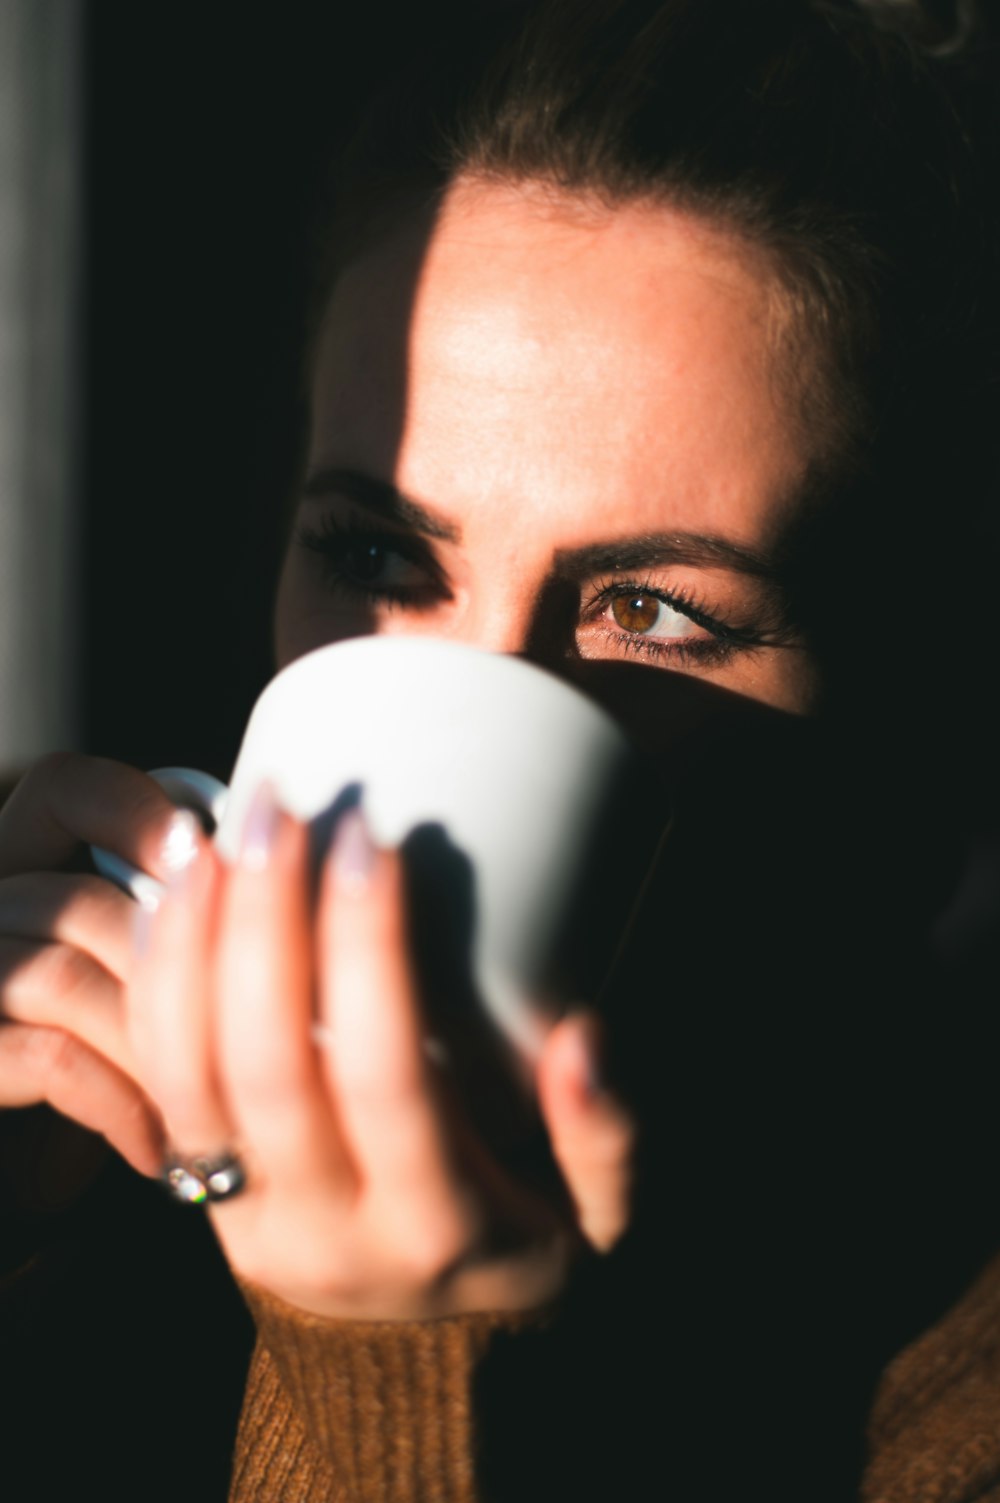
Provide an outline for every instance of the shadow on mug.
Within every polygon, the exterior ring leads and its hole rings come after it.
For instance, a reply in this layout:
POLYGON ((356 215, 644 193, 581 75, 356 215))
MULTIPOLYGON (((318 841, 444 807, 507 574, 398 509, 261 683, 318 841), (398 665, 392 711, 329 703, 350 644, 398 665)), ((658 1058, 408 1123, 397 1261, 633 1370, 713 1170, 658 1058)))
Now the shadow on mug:
MULTIPOLYGON (((478 1141, 519 1184, 530 1184, 560 1205, 566 1193, 553 1159, 531 1085, 530 1068, 495 1021, 476 977, 477 907, 476 877, 472 862, 439 822, 425 822, 413 828, 401 845, 410 939, 426 1029, 425 1047, 443 1096, 473 1135, 468 1144, 478 1141)), ((344 788, 328 808, 314 819, 311 830, 311 867, 315 892, 322 862, 346 813, 363 804, 364 785, 358 781, 344 788)))

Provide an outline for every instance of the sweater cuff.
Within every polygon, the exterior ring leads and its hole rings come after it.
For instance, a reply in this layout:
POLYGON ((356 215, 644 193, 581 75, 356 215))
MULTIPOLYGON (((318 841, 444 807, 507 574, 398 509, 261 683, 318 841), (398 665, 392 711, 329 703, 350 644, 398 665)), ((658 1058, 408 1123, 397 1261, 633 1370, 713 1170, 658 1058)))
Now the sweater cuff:
MULTIPOLYGON (((496 1336, 547 1324, 549 1311, 480 1313, 416 1322, 331 1320, 311 1315, 244 1281, 240 1284, 259 1332, 255 1368, 266 1353, 279 1381, 271 1384, 270 1409, 276 1411, 286 1401, 301 1428, 301 1439, 315 1452, 308 1470, 324 1470, 336 1489, 327 1495, 367 1503, 410 1503, 430 1497, 447 1496, 450 1503, 472 1503, 476 1497, 473 1386, 476 1371, 496 1336)), ((256 1414, 253 1428, 260 1433, 264 1415, 256 1414)))

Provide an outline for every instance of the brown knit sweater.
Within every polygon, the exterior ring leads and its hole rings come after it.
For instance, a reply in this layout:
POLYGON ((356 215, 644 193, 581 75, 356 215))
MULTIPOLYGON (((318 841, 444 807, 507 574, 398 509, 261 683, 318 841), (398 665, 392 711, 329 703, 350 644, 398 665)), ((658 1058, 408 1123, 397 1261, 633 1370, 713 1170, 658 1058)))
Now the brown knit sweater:
MULTIPOLYGON (((259 1290, 245 1289, 259 1331, 240 1423, 229 1503, 473 1503, 475 1428, 471 1395, 476 1366, 497 1329, 518 1324, 491 1314, 419 1324, 344 1324, 307 1317, 259 1290)), ((952 1311, 889 1366, 881 1385, 871 1420, 869 1458, 862 1495, 867 1503, 1000 1503, 1000 1259, 996 1260, 952 1311)))
POLYGON ((471 1399, 471 1379, 496 1329, 514 1330, 528 1319, 486 1314, 418 1323, 337 1323, 300 1314, 261 1290, 244 1287, 259 1331, 241 1416, 230 1495, 231 1503, 412 1503, 436 1498, 452 1503, 475 1503, 474 1430, 471 1399))
POLYGON ((880 1386, 870 1424, 870 1456, 863 1493, 864 1503, 1000 1503, 1000 1261, 995 1259, 961 1301, 939 1322, 891 1363, 880 1386))
MULTIPOLYGON (((141 1422, 151 1416, 160 1449, 154 1471, 161 1474, 175 1428, 195 1423, 199 1408, 188 1386, 179 1392, 167 1367, 165 1408, 157 1408, 147 1367, 152 1338, 138 1313, 163 1310, 160 1339, 178 1327, 181 1347, 193 1349, 203 1375, 202 1402, 230 1380, 224 1363, 215 1368, 207 1324, 231 1285, 222 1266, 206 1281, 203 1248, 195 1247, 189 1268, 159 1218, 149 1228, 132 1203, 135 1185, 115 1178, 91 1219, 49 1240, 44 1255, 34 1256, 34 1210, 22 1230, 9 1213, 22 1187, 1 1172, 21 1158, 0 1153, 0 1250, 10 1257, 0 1268, 0 1346, 4 1376, 15 1378, 2 1400, 5 1485, 14 1499, 67 1496, 39 1481, 43 1463, 64 1454, 74 1479, 98 1478, 105 1498, 134 1497, 134 1477, 146 1474, 152 1450, 141 1422), (109 1340, 115 1303, 125 1311, 120 1330, 136 1332, 133 1346, 109 1340), (109 1477, 109 1458, 127 1451, 119 1489, 109 1477), (18 1454, 24 1452, 32 1485, 19 1491, 18 1454), (104 1373, 94 1364, 102 1346, 111 1354, 104 1373), (149 1247, 160 1247, 166 1271, 149 1259, 149 1247), (135 1402, 126 1419, 121 1402, 131 1394, 135 1402), (204 1304, 191 1303, 204 1285, 204 1304), (109 1376, 124 1384, 112 1394, 109 1376)), ((481 1424, 477 1378, 497 1339, 524 1343, 544 1321, 540 1316, 479 1315, 424 1323, 340 1323, 308 1317, 258 1289, 242 1288, 258 1331, 243 1396, 229 1485, 231 1503, 479 1503, 477 1467, 481 1424)), ((1000 1503, 1000 1258, 996 1259, 951 1311, 891 1363, 883 1376, 872 1414, 862 1503, 1000 1503)), ((57 1207, 61 1200, 55 1160, 41 1176, 36 1152, 31 1184, 57 1207)), ((211 1477, 189 1473, 186 1496, 220 1498, 211 1477)), ((146 1476, 142 1497, 180 1496, 172 1481, 146 1476)), ((220 1351, 235 1337, 228 1325, 215 1340, 220 1351)))
MULTIPOLYGON (((0 1284, 0 1383, 10 1382, 0 1408, 6 1483, 18 1469, 99 1480, 107 1499, 132 1496, 131 1483, 157 1447, 156 1487, 143 1489, 146 1500, 179 1496, 163 1461, 184 1462, 170 1442, 177 1429, 219 1438, 218 1473, 199 1472, 191 1499, 253 1503, 477 1503, 523 1499, 522 1470, 537 1454, 525 1442, 525 1420, 538 1413, 544 1436, 549 1395, 568 1369, 566 1346, 546 1370, 544 1353, 567 1325, 586 1335, 567 1356, 587 1382, 600 1384, 596 1407, 567 1438, 594 1476, 626 1445, 635 1385, 654 1401, 631 1429, 645 1456, 662 1452, 667 1477, 679 1422, 668 1391, 670 1319, 651 1311, 646 1333, 626 1316, 625 1367, 609 1366, 596 1347, 587 1288, 566 1324, 545 1315, 476 1315, 421 1323, 339 1322, 313 1318, 248 1285, 242 1291, 257 1332, 248 1370, 226 1356, 245 1340, 224 1309, 244 1310, 205 1224, 114 1162, 64 1227, 59 1212, 40 1256, 13 1241, 10 1273, 0 1284), (493 1487, 497 1435, 514 1468, 493 1487), (639 1370, 644 1343, 664 1364, 639 1370), (608 1416, 605 1405, 624 1389, 627 1406, 608 1416), (118 1463, 119 1486, 107 1483, 111 1461, 118 1463), (504 1385, 483 1386, 500 1365, 504 1385), (523 1403, 525 1378, 542 1370, 523 1403)), ((1000 1503, 1000 1264, 998 1257, 947 1314, 887 1367, 872 1410, 863 1503, 1000 1503)), ((717 1443, 739 1469, 728 1433, 733 1404, 741 1403, 722 1362, 713 1363, 712 1389, 694 1393, 697 1408, 716 1407, 717 1443)), ((788 1419, 778 1407, 763 1451, 780 1459, 785 1442, 796 1440, 788 1419)), ((10 1498, 52 1500, 69 1494, 47 1482, 10 1498)), ((804 1466, 822 1475, 824 1458, 797 1447, 804 1466)), ((533 1490, 531 1498, 560 1497, 557 1474, 555 1484, 533 1490)), ((729 1488, 697 1495, 720 1503, 736 1495, 729 1488)), ((9 1214, 12 1181, 0 1201, 0 1219, 9 1214)), ((700 1481, 709 1484, 714 1468, 709 1453, 700 1481)), ((586 1496, 614 1496, 603 1484, 586 1496)), ((769 1421, 767 1402, 754 1411, 769 1421)), ((617 1496, 642 1496, 629 1486, 617 1496)), ((827 1433, 839 1435, 836 1414, 827 1433)))

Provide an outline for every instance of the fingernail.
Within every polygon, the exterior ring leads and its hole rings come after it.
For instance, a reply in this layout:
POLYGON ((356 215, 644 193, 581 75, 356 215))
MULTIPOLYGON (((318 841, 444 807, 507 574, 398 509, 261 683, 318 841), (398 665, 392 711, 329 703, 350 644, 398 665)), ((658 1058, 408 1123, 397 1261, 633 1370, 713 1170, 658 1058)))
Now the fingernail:
POLYGON ((165 885, 145 873, 137 872, 130 876, 128 883, 128 890, 138 903, 148 908, 155 913, 167 889, 165 885))
POLYGON ((268 865, 280 824, 280 809, 273 784, 267 780, 258 787, 249 805, 243 827, 240 851, 240 859, 243 866, 252 871, 261 871, 268 865))
POLYGON ((332 1027, 316 1020, 311 1026, 310 1031, 311 1040, 320 1048, 333 1049, 337 1041, 332 1027))
POLYGON ((333 852, 333 864, 338 887, 355 896, 362 894, 368 887, 375 865, 377 851, 372 841, 364 815, 359 808, 348 809, 342 817, 336 830, 333 852))
POLYGON ((598 1096, 605 1092, 606 1086, 601 1057, 602 1053, 600 1029, 591 1017, 576 1019, 570 1035, 570 1047, 573 1053, 575 1073, 589 1096, 598 1096))
POLYGON ((150 892, 139 896, 132 922, 132 937, 134 954, 141 959, 149 950, 154 918, 159 907, 159 898, 150 892))
POLYGON ((188 810, 177 810, 171 818, 161 850, 160 858, 170 886, 178 885, 199 855, 200 826, 195 816, 188 810))

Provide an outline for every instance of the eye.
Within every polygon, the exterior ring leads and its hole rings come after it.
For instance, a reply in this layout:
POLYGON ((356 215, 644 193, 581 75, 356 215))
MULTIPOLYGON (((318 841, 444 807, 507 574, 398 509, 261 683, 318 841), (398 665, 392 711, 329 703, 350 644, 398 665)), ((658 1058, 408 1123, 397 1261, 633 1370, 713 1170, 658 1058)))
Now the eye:
POLYGON ((682 613, 656 594, 641 591, 614 595, 606 610, 613 621, 627 633, 663 640, 705 639, 712 635, 688 616, 682 613))
POLYGON ((445 589, 441 573, 429 551, 420 539, 356 524, 353 520, 343 523, 328 515, 316 528, 300 524, 295 533, 296 544, 319 557, 326 585, 335 591, 372 601, 410 604, 416 607, 445 589))
POLYGON ((375 593, 395 594, 418 588, 426 582, 426 572, 400 551, 376 539, 346 541, 338 561, 338 570, 343 580, 356 583, 375 593))
POLYGON ((581 601, 583 631, 590 634, 591 647, 601 638, 616 655, 637 654, 663 662, 664 666, 677 667, 688 664, 703 668, 721 665, 736 652, 749 649, 761 641, 759 634, 723 621, 700 600, 694 601, 685 593, 676 595, 656 582, 612 576, 596 582, 594 593, 581 601))

